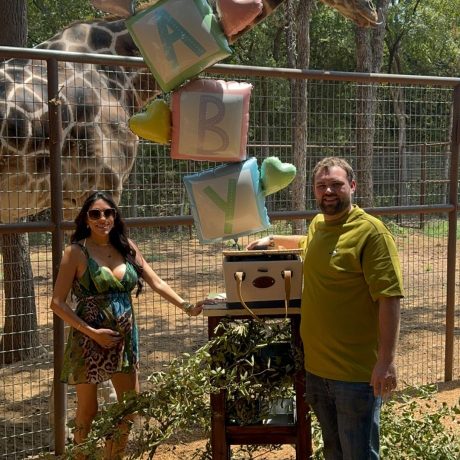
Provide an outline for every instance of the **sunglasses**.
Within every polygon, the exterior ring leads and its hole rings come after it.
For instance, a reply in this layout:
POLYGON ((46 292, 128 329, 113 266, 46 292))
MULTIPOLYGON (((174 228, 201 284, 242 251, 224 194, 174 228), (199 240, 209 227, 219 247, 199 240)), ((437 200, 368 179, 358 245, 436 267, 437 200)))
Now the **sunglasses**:
POLYGON ((103 210, 97 209, 92 209, 87 212, 88 218, 92 220, 97 220, 101 218, 103 214, 105 218, 106 219, 110 218, 108 217, 115 218, 117 213, 115 209, 113 208, 107 208, 103 210))

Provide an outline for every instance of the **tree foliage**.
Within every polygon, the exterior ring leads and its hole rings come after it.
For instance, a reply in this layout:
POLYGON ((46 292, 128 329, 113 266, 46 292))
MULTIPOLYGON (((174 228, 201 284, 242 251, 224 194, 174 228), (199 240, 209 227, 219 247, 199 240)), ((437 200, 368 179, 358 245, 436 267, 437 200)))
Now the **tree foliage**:
MULTIPOLYGON (((441 0, 430 0, 426 1, 414 0, 392 0, 388 15, 387 34, 388 51, 392 50, 397 43, 400 49, 399 57, 401 64, 400 69, 401 73, 412 74, 444 76, 458 76, 458 71, 460 67, 460 0, 445 1, 441 0)), ((391 65, 392 54, 388 54, 387 59, 387 65, 391 65)))
POLYGON ((102 15, 101 12, 93 8, 88 0, 28 0, 28 39, 27 46, 33 47, 45 41, 73 22, 88 20, 102 15))

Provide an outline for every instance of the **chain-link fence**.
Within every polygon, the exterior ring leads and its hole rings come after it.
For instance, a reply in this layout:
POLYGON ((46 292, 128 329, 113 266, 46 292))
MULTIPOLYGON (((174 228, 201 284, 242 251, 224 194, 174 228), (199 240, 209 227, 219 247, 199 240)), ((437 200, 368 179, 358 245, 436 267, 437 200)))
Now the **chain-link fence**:
MULTIPOLYGON (((124 180, 120 206, 133 238, 154 270, 184 298, 195 302, 210 293, 224 291, 221 251, 234 241, 202 245, 197 239, 183 182, 183 176, 218 166, 214 163, 171 160, 168 147, 142 141, 137 145, 129 131, 126 120, 139 109, 120 83, 140 73, 148 74, 140 59, 85 61, 84 55, 62 64, 66 57, 52 52, 24 50, 24 58, 0 63, 4 81, 0 80, 1 148, 0 155, 2 264, 0 283, 0 459, 22 459, 42 451, 53 450, 53 411, 57 411, 59 424, 63 423, 62 414, 73 415, 75 394, 69 386, 67 393, 68 408, 54 406, 53 375, 59 367, 65 338, 63 326, 51 313, 49 307, 56 270, 65 240, 61 235, 72 228, 71 220, 89 189, 102 188, 118 193, 124 180)), ((454 89, 460 80, 394 77, 366 78, 362 76, 293 72, 217 65, 207 77, 250 81, 253 85, 249 124, 248 157, 256 157, 260 163, 265 157, 275 156, 286 162, 293 162, 293 116, 292 79, 306 78, 308 97, 306 167, 309 175, 317 160, 330 154, 350 159, 359 177, 367 175, 372 178, 373 205, 369 211, 382 216, 395 235, 402 261, 407 296, 402 303, 402 324, 398 360, 400 376, 404 385, 418 385, 460 378, 460 359, 458 275, 455 271, 458 149, 457 125, 460 110, 454 113, 454 89), (362 88, 371 88, 375 103, 375 128, 370 171, 365 170, 356 119, 360 112, 362 88)), ((141 381, 184 351, 190 351, 207 341, 207 330, 204 317, 188 318, 146 287, 134 304, 140 331, 141 381)), ((305 207, 293 202, 291 186, 267 197, 266 205, 272 218, 270 233, 292 233, 296 221, 312 217, 316 206, 307 180, 305 207)), ((155 87, 132 87, 129 92, 155 95, 155 87)), ((361 193, 359 182, 356 198, 358 205, 370 198, 361 193)), ((8 49, 1 49, 0 56, 20 57, 8 49)), ((238 240, 242 246, 256 235, 252 235, 238 240)))

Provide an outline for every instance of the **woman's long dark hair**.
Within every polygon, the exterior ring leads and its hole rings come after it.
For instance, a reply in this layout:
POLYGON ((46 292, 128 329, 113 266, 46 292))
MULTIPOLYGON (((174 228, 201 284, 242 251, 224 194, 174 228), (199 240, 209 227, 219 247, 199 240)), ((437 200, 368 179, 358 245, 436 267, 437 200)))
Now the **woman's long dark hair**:
POLYGON ((141 278, 143 269, 136 261, 136 252, 129 243, 126 226, 122 218, 118 207, 110 194, 102 191, 96 191, 87 197, 79 213, 75 219, 76 228, 74 232, 71 236, 71 243, 76 243, 87 238, 91 235, 91 231, 87 223, 87 215, 88 211, 94 202, 98 200, 103 200, 111 207, 116 210, 116 215, 114 219, 114 225, 109 234, 109 241, 123 257, 133 265, 139 277, 138 282, 138 287, 136 297, 141 292, 142 288, 141 278))

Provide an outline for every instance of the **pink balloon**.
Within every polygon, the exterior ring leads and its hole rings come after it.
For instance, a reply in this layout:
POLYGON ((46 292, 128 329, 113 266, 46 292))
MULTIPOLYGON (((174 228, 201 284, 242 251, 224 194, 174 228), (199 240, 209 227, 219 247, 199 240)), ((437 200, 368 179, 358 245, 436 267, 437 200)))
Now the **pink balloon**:
POLYGON ((230 37, 245 29, 247 27, 259 16, 263 8, 262 0, 216 0, 216 6, 217 10, 223 30, 227 37, 230 37))
POLYGON ((172 125, 171 159, 179 159, 224 162, 240 162, 246 158, 246 149, 249 118, 249 106, 252 87, 250 83, 207 79, 196 79, 173 92, 171 101, 172 125))
POLYGON ((135 0, 91 0, 91 4, 96 8, 102 11, 122 17, 128 17, 134 15, 135 11, 135 0))

